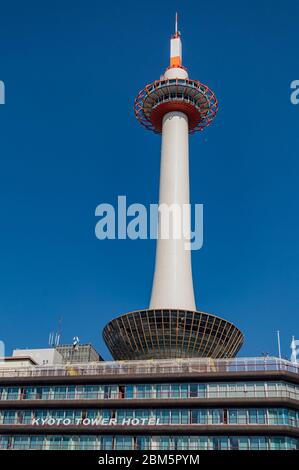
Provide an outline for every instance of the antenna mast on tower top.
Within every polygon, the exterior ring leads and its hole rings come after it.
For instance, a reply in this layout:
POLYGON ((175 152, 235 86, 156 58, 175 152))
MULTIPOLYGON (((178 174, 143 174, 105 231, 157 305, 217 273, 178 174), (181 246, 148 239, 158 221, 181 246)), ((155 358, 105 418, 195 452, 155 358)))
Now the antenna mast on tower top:
POLYGON ((175 37, 175 38, 180 36, 180 33, 178 27, 178 21, 179 17, 178 12, 176 12, 175 17, 175 33, 173 37, 175 37))

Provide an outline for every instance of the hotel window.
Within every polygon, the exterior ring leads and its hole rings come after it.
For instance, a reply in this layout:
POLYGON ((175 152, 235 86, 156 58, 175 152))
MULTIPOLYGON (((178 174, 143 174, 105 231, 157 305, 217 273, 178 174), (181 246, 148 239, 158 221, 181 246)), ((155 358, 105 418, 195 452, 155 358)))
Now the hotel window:
POLYGON ((43 420, 41 419, 46 419, 48 414, 48 411, 46 410, 36 410, 35 413, 35 418, 38 419, 43 420))
POLYGON ((188 450, 188 437, 175 437, 173 438, 174 450, 188 450))
POLYGON ((191 398, 195 398, 198 397, 198 384, 190 384, 190 396, 191 398))
POLYGON ((265 424, 265 410, 261 409, 261 410, 254 409, 250 409, 248 413, 249 415, 249 424, 265 424))
MULTIPOLYGON (((134 414, 134 417, 138 419, 144 419, 148 420, 151 417, 155 417, 155 410, 152 410, 144 409, 142 410, 136 410, 134 414)), ((147 424, 146 422, 145 424, 147 424)))
POLYGON ((134 386, 132 385, 126 385, 125 387, 124 396, 123 398, 131 399, 134 398, 134 386))
POLYGON ((277 410, 273 409, 269 409, 268 412, 268 424, 271 425, 277 425, 278 423, 278 417, 277 410))
POLYGON ((132 450, 133 448, 133 439, 132 437, 116 436, 115 439, 115 450, 132 450))
POLYGON ((116 385, 110 385, 109 388, 109 398, 116 399, 118 398, 118 392, 119 394, 118 386, 116 385))
MULTIPOLYGON (((103 419, 108 419, 109 421, 112 417, 113 412, 115 416, 115 412, 111 411, 113 410, 108 410, 104 409, 102 410, 101 411, 101 415, 103 419)), ((124 410, 119 410, 122 411, 124 410)))
POLYGON ((158 439, 157 437, 158 445, 158 449, 161 450, 171 450, 172 446, 171 445, 171 441, 169 437, 159 437, 158 439))
POLYGON ((20 413, 18 417, 20 423, 29 425, 32 424, 32 420, 35 414, 35 412, 29 411, 24 411, 20 412, 20 413))
MULTIPOLYGON (((220 450, 228 450, 229 448, 229 439, 226 437, 220 437, 219 440, 220 446, 220 450)), ((238 441, 236 438, 236 446, 238 441)))
POLYGON ((179 410, 172 410, 171 413, 171 424, 181 424, 181 411, 179 410))
POLYGON ((237 424, 238 422, 238 410, 229 410, 229 424, 237 424))
POLYGON ((268 446, 267 445, 267 441, 265 437, 260 437, 259 436, 258 441, 259 450, 267 450, 268 446))
POLYGON ((238 424, 247 424, 248 422, 248 411, 244 409, 239 409, 238 412, 238 424))
POLYGON ((171 386, 168 384, 164 384, 166 385, 157 385, 157 398, 170 398, 171 396, 171 386))
POLYGON ((293 399, 298 399, 297 393, 296 392, 298 391, 298 387, 294 386, 296 385, 291 384, 287 384, 287 388, 289 397, 293 399))
POLYGON ((16 421, 16 412, 14 411, 5 411, 3 415, 3 424, 14 424, 16 421))
POLYGON ((137 450, 150 450, 150 439, 151 438, 142 436, 143 437, 135 437, 134 440, 134 449, 137 450))
POLYGON ((267 450, 267 443, 266 438, 262 437, 251 437, 250 440, 250 449, 253 450, 267 450))
POLYGON ((264 383, 257 383, 255 384, 256 392, 256 397, 265 397, 265 388, 264 383))
POLYGON ((181 424, 189 424, 190 422, 190 414, 189 410, 181 410, 181 424))
MULTIPOLYGON (((223 423, 223 411, 221 410, 213 409, 215 410, 210 410, 209 413, 212 418, 212 424, 219 424, 223 423)), ((209 421, 210 423, 210 418, 209 421)))
POLYGON ((187 398, 188 396, 188 384, 181 384, 180 387, 180 397, 183 398, 187 398))
POLYGON ((250 397, 255 397, 256 395, 256 391, 255 384, 253 383, 248 382, 247 384, 246 382, 246 389, 245 396, 249 398, 250 397))
POLYGON ((189 450, 206 450, 209 448, 208 437, 190 437, 189 440, 189 450))
POLYGON ((100 410, 88 410, 86 414, 86 418, 90 419, 92 420, 97 418, 98 416, 99 418, 100 410))
MULTIPOLYGON (((238 438, 239 444, 239 450, 249 450, 249 439, 246 437, 240 437, 238 438)), ((230 438, 233 439, 235 438, 230 438)))
POLYGON ((75 398, 76 388, 75 386, 68 386, 67 388, 67 392, 66 397, 67 399, 71 399, 73 400, 75 398))
POLYGON ((207 385, 205 384, 198 384, 198 398, 206 398, 207 385))
POLYGON ((144 399, 145 397, 145 390, 144 385, 137 385, 136 388, 136 398, 140 399, 144 399))
POLYGON ((174 398, 180 398, 180 384, 172 384, 171 387, 171 397, 174 398))
POLYGON ((49 387, 42 387, 41 392, 41 399, 46 400, 53 399, 54 393, 54 391, 49 387))
POLYGON ((65 387, 55 387, 54 392, 54 397, 52 397, 56 400, 60 400, 65 399, 66 393, 66 391, 67 387, 63 386, 65 387))
POLYGON ((75 423, 74 416, 74 410, 66 410, 64 414, 64 418, 67 419, 68 419, 72 422, 70 423, 75 423))
POLYGON ((81 436, 79 446, 80 446, 80 450, 97 450, 99 447, 96 437, 85 436, 81 436))
POLYGON ((27 450, 29 447, 30 442, 30 438, 26 436, 15 436, 14 439, 13 447, 14 449, 23 450, 27 450))
POLYGON ((202 409, 198 410, 192 410, 191 413, 191 424, 207 424, 208 420, 208 410, 202 409))
POLYGON ((239 448, 239 439, 236 437, 231 437, 230 440, 230 450, 239 450, 240 446, 239 448))
POLYGON ((61 443, 61 436, 48 436, 48 440, 50 449, 53 450, 60 450, 62 446, 61 443))
POLYGON ((284 410, 284 424, 288 424, 291 426, 298 426, 298 411, 297 413, 293 410, 284 410))
POLYGON ((102 436, 101 439, 101 449, 104 450, 113 450, 113 437, 111 436, 102 436))
POLYGON ((236 395, 234 395, 238 398, 240 398, 244 397, 245 383, 237 383, 236 386, 236 395))
MULTIPOLYGON (((22 387, 19 392, 19 398, 22 399, 27 399, 28 393, 30 389, 30 387, 24 387, 24 388, 22 387)), ((34 393, 33 399, 35 398, 35 394, 34 393)))
POLYGON ((40 450, 42 450, 44 446, 44 437, 42 436, 31 436, 30 440, 29 449, 40 450))
POLYGON ((0 436, 0 449, 7 449, 8 447, 9 441, 9 437, 7 436, 0 436))
POLYGON ((68 450, 71 444, 71 437, 66 436, 62 436, 60 444, 60 448, 63 450, 68 450))
POLYGON ((170 424, 170 415, 169 410, 157 410, 156 413, 157 419, 159 419, 159 424, 170 424))
POLYGON ((74 413, 74 421, 76 425, 79 424, 80 424, 80 420, 82 419, 82 412, 79 410, 75 410, 74 413))
POLYGON ((214 437, 212 438, 211 439, 212 449, 215 450, 221 450, 221 439, 218 437, 214 437))
POLYGON ((50 410, 49 413, 50 417, 56 420, 60 419, 64 419, 64 414, 66 413, 62 410, 54 410, 51 412, 50 410))
POLYGON ((259 438, 257 437, 252 437, 254 438, 250 438, 250 450, 259 450, 259 438))
POLYGON ((89 399, 98 399, 99 393, 99 388, 96 386, 88 385, 90 386, 85 386, 85 397, 89 399))
POLYGON ((7 395, 6 399, 9 400, 17 400, 19 397, 19 388, 17 387, 9 387, 7 390, 7 395))
POLYGON ((209 398, 218 398, 218 385, 216 384, 209 384, 209 398))
POLYGON ((76 388, 76 399, 81 400, 83 397, 84 399, 84 387, 81 385, 77 385, 76 388))

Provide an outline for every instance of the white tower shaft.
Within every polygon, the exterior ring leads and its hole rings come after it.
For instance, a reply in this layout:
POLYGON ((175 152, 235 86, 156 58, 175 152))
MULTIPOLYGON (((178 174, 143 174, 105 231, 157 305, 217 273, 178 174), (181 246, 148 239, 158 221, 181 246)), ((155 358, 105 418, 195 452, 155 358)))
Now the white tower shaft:
POLYGON ((163 238, 162 226, 165 222, 163 210, 160 212, 156 253, 156 260, 154 278, 150 305, 150 309, 181 309, 196 310, 193 286, 191 260, 191 251, 186 248, 187 241, 185 237, 190 231, 190 217, 184 217, 184 207, 190 203, 189 196, 189 145, 188 118, 184 113, 177 111, 166 113, 163 119, 162 136, 160 182, 159 209, 167 206, 170 210, 173 205, 181 209, 182 221, 184 220, 184 237, 181 229, 180 237, 175 238, 170 225, 169 238, 163 238))

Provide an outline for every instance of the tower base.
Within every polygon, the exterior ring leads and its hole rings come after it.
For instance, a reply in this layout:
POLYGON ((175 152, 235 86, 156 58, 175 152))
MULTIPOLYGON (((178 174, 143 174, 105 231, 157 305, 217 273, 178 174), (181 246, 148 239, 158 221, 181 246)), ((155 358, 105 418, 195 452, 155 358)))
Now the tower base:
POLYGON ((108 323, 103 330, 103 337, 107 346, 115 360, 132 360, 200 357, 223 358, 234 357, 242 346, 244 339, 242 332, 231 323, 219 317, 207 313, 194 311, 158 309, 152 310, 148 309, 129 313, 119 316, 108 323))

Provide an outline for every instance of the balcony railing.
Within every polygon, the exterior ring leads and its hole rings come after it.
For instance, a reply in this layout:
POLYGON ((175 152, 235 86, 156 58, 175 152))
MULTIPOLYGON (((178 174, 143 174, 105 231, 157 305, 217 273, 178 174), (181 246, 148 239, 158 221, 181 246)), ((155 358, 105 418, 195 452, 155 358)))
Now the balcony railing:
POLYGON ((178 400, 182 399, 186 400, 211 399, 239 399, 282 398, 299 400, 299 390, 290 391, 285 389, 275 390, 243 390, 234 391, 228 390, 211 391, 207 390, 197 395, 191 395, 183 392, 179 393, 163 392, 156 393, 156 391, 141 393, 143 394, 133 393, 132 395, 126 396, 120 393, 114 393, 107 397, 103 392, 85 391, 87 392, 57 392, 41 394, 37 393, 26 394, 20 393, 10 394, 5 396, 0 394, 0 401, 44 401, 95 400, 122 400, 126 401, 135 400, 178 400))
POLYGON ((9 368, 0 364, 0 378, 44 377, 97 376, 117 376, 132 375, 136 376, 151 375, 167 375, 213 373, 267 372, 273 372, 284 371, 299 374, 299 364, 273 357, 259 357, 255 358, 213 359, 197 358, 169 360, 124 361, 105 361, 97 363, 75 364, 70 364, 55 366, 31 366, 25 367, 9 368))

